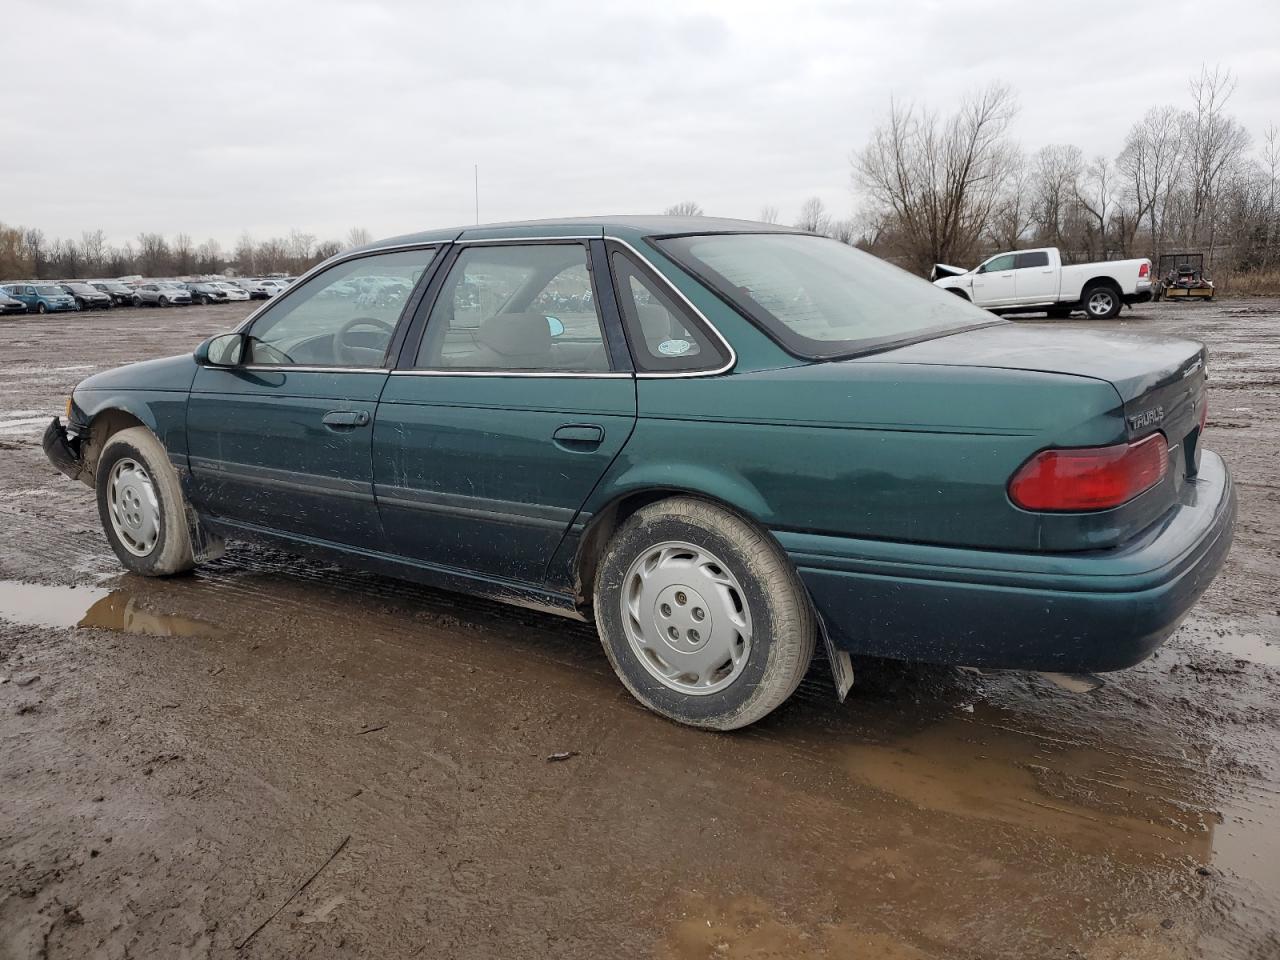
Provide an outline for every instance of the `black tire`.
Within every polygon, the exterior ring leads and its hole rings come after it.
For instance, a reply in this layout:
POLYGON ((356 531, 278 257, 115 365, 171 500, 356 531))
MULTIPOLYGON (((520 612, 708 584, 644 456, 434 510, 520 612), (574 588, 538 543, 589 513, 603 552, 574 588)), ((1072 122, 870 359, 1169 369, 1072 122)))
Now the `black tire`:
POLYGON ((646 707, 678 723, 715 730, 731 730, 750 725, 775 709, 793 693, 811 662, 816 644, 815 619, 805 590, 787 556, 770 536, 737 514, 706 501, 679 496, 642 507, 613 534, 599 565, 593 591, 595 619, 607 657, 625 687, 646 707), (651 551, 670 543, 689 544, 709 552, 742 589, 730 591, 734 604, 741 603, 750 619, 751 634, 742 665, 726 686, 709 693, 682 692, 659 679, 632 645, 622 605, 625 585, 634 564, 651 551))
POLYGON ((48 311, 43 301, 37 304, 36 312, 39 314, 44 314, 48 311))
POLYGON ((187 516, 187 507, 178 478, 165 449, 151 431, 144 427, 133 427, 118 432, 109 438, 99 458, 96 470, 95 485, 100 519, 109 542, 123 566, 132 572, 153 577, 168 576, 189 571, 195 564, 187 516), (117 463, 127 459, 140 465, 149 476, 158 507, 159 530, 153 546, 145 555, 140 555, 129 548, 113 526, 111 514, 111 474, 117 463))
POLYGON ((158 305, 161 307, 169 307, 169 302, 167 296, 161 295, 158 299, 158 305))
POLYGON ((1064 319, 1069 317, 1072 311, 1070 307, 1058 307, 1049 307, 1046 312, 1048 317, 1052 319, 1064 319))
POLYGON ((1112 283, 1097 283, 1085 289, 1081 298, 1081 305, 1089 319, 1098 320, 1110 320, 1119 314, 1123 305, 1120 292, 1112 283))
POLYGON ((201 295, 199 299, 199 304, 202 306, 208 306, 210 302, 210 298, 206 295, 201 295))
POLYGON ((82 311, 86 309, 85 303, 82 299, 76 298, 75 302, 77 311, 82 311))
POLYGON ((132 299, 132 304, 134 308, 141 308, 143 304, 142 300, 140 296, 135 295, 132 299))

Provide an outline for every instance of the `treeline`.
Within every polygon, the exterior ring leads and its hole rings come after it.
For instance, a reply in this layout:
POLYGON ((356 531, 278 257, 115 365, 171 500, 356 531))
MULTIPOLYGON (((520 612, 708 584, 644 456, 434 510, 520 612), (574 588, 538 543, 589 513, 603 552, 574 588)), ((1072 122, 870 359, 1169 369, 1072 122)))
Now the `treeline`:
POLYGON ((217 274, 231 268, 238 275, 297 274, 343 250, 370 242, 368 230, 353 227, 343 240, 318 240, 317 236, 292 229, 288 235, 258 242, 245 233, 231 250, 225 250, 213 238, 197 244, 184 232, 168 238, 158 233, 140 233, 135 240, 119 245, 109 244, 102 229, 83 233, 78 240, 65 238, 49 239, 40 229, 0 225, 0 279, 73 279, 138 275, 156 277, 217 274))
MULTIPOLYGON (((793 224, 861 247, 923 274, 938 262, 970 267, 997 250, 1056 245, 1070 262, 1145 256, 1157 263, 1161 253, 1202 252, 1212 273, 1233 289, 1280 292, 1280 132, 1273 124, 1256 139, 1227 109, 1237 82, 1228 71, 1204 69, 1190 80, 1184 102, 1153 107, 1135 121, 1116 153, 1087 156, 1077 145, 1051 144, 1029 153, 1008 135, 1018 109, 1012 89, 997 83, 966 100, 948 117, 916 105, 892 102, 886 118, 850 160, 853 190, 865 203, 854 218, 839 219, 829 214, 817 197, 806 201, 793 224)), ((698 204, 686 201, 666 212, 701 213, 698 204)), ((777 208, 764 207, 759 219, 777 223, 777 208)))

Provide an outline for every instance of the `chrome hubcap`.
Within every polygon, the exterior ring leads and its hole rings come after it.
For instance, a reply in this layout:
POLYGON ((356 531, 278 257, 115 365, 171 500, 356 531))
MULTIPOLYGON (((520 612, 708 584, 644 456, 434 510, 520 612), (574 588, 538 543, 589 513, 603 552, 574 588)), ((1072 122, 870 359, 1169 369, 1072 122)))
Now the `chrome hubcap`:
POLYGON ((1090 298, 1088 304, 1090 312, 1099 315, 1104 314, 1110 311, 1113 305, 1113 296, 1109 293, 1104 291, 1100 291, 1093 294, 1090 298))
POLYGON ((620 608, 630 647, 648 672, 667 687, 686 694, 703 695, 717 692, 732 683, 743 670, 750 653, 752 636, 751 617, 742 588, 727 566, 709 551, 685 542, 665 542, 649 548, 632 563, 625 577, 620 608))
POLYGON ((141 464, 130 458, 122 458, 113 466, 109 476, 107 496, 112 527, 118 538, 129 552, 140 557, 147 556, 155 547, 160 531, 160 511, 152 480, 141 464))

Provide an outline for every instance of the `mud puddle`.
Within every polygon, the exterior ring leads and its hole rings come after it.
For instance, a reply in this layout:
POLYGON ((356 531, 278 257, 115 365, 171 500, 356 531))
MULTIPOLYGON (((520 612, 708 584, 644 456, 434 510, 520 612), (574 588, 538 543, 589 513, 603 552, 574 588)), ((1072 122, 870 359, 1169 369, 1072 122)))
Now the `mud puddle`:
POLYGON ((0 580, 0 619, 23 625, 57 629, 92 628, 157 637, 193 637, 216 638, 225 634, 219 626, 197 619, 154 612, 144 606, 129 591, 91 586, 56 586, 0 580))

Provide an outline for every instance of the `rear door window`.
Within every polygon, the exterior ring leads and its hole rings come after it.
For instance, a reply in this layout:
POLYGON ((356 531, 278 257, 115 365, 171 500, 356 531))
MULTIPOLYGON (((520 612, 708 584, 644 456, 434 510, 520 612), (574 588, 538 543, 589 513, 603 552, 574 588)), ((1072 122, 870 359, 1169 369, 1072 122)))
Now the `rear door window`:
POLYGON ((1046 251, 1032 251, 1030 252, 1020 253, 1016 255, 1015 269, 1022 269, 1036 267, 1044 267, 1049 265, 1049 258, 1046 251))
POLYGON ((547 243, 476 245, 461 250, 435 299, 415 364, 417 369, 442 370, 601 373, 611 369, 584 244, 578 243, 547 243))

